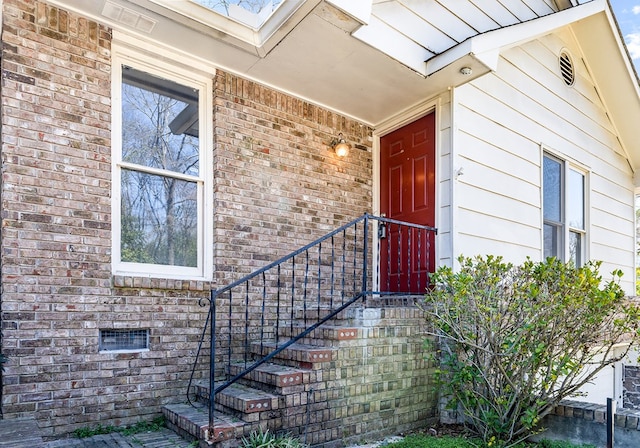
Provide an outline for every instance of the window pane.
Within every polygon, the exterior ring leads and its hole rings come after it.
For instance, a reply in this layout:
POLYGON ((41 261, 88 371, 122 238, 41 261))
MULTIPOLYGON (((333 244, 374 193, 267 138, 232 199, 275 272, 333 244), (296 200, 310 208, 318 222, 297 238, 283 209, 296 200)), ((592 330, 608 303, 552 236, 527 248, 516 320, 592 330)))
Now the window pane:
POLYGON ((544 157, 543 175, 544 211, 544 219, 559 222, 561 221, 561 194, 562 180, 561 171, 562 167, 561 163, 550 158, 544 157))
POLYGON ((569 226, 578 229, 584 230, 584 175, 574 170, 569 170, 569 183, 568 187, 569 191, 568 206, 569 222, 569 226))
POLYGON ((194 89, 123 66, 122 105, 122 160, 126 162, 198 176, 199 147, 198 130, 198 91, 194 89))
POLYGON ((198 218, 197 201, 197 186, 195 182, 189 182, 169 177, 149 174, 131 170, 122 170, 121 239, 121 261, 128 262, 149 263, 176 266, 197 267, 197 222, 198 218))
POLYGON ((560 240, 561 242, 560 233, 561 227, 545 224, 544 227, 544 258, 553 257, 560 258, 560 240))
POLYGON ((573 262, 576 267, 582 266, 582 234, 575 232, 569 232, 569 249, 570 253, 569 256, 569 260, 573 262))

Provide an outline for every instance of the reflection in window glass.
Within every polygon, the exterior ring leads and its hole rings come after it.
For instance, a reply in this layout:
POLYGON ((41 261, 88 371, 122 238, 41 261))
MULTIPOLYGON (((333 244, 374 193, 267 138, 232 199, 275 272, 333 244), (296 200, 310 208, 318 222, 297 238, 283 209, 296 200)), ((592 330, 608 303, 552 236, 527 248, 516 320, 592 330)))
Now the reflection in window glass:
POLYGON ((155 77, 131 68, 123 67, 122 104, 122 161, 191 175, 198 175, 199 148, 198 129, 198 91, 174 82, 155 77))
POLYGON ((127 262, 132 262, 194 267, 197 265, 197 186, 195 182, 189 182, 169 177, 148 174, 130 170, 122 170, 122 178, 121 227, 122 231, 121 246, 121 260, 127 262))
POLYGON ((555 257, 559 257, 559 253, 560 231, 561 227, 547 224, 544 224, 544 258, 555 257))
POLYGON ((251 12, 256 13, 260 12, 263 7, 267 6, 270 2, 274 11, 281 2, 281 0, 273 0, 269 1, 265 0, 191 0, 212 10, 225 15, 229 15, 229 7, 232 5, 237 5, 251 12))
POLYGON ((578 267, 582 266, 583 261, 582 258, 582 234, 575 232, 570 232, 569 241, 569 261, 573 262, 574 266, 578 267))
POLYGON ((196 89, 128 67, 122 66, 122 166, 120 171, 121 203, 120 261, 124 262, 189 267, 198 267, 198 235, 202 208, 198 206, 199 196, 198 178, 199 172, 199 93, 196 89))
POLYGON ((580 267, 585 261, 586 224, 585 209, 586 196, 585 189, 585 175, 574 169, 566 162, 552 156, 545 154, 543 158, 543 217, 544 221, 543 234, 543 251, 544 257, 555 257, 566 262, 571 262, 580 267))
POLYGON ((561 163, 548 157, 544 157, 543 176, 544 206, 544 216, 545 220, 549 220, 557 222, 561 222, 561 184, 562 179, 561 172, 562 167, 561 163))
POLYGON ((584 230, 584 176, 580 173, 574 170, 569 170, 569 197, 568 202, 569 226, 576 229, 584 230))

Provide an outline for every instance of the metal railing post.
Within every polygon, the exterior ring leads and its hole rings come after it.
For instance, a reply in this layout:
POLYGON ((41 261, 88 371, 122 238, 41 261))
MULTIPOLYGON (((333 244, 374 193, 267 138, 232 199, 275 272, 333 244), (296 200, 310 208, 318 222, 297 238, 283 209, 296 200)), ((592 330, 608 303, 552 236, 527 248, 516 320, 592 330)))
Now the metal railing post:
POLYGON ((210 438, 212 434, 214 426, 214 412, 215 404, 214 400, 215 392, 215 371, 216 365, 215 358, 216 336, 216 308, 215 304, 216 294, 212 289, 210 300, 210 315, 211 323, 210 346, 210 360, 209 383, 209 424, 210 438))
MULTIPOLYGON (((372 263, 372 290, 380 280, 382 247, 379 239, 388 238, 386 250, 387 264, 391 263, 391 235, 395 225, 398 229, 398 251, 402 246, 402 229, 407 228, 410 247, 414 228, 418 232, 427 231, 425 258, 430 256, 431 237, 429 232, 437 233, 437 228, 409 223, 365 213, 363 217, 358 218, 276 261, 224 287, 210 290, 209 314, 206 318, 212 321, 204 324, 187 392, 187 398, 192 405, 189 395, 198 365, 198 360, 206 340, 206 330, 210 331, 209 389, 208 398, 209 438, 214 439, 215 397, 229 386, 313 331, 361 299, 367 301, 367 296, 377 292, 369 290, 369 256, 372 263), (316 305, 318 314, 312 323, 307 323, 307 300, 308 288, 314 274, 317 275, 316 305), (253 316, 261 328, 255 332, 260 344, 261 359, 251 363, 248 357, 254 332, 248 327, 253 316), (266 315, 272 312, 274 305, 276 311, 273 336, 277 345, 265 357, 263 351, 267 346, 269 332, 265 331, 265 326, 270 322, 266 315), (306 329, 295 332, 294 322, 297 295, 302 295, 302 316, 306 329), (260 307, 251 308, 253 294, 260 293, 251 289, 251 280, 261 278, 262 290, 260 307), (336 284, 335 271, 336 257, 342 261, 339 283, 340 305, 334 309, 334 296, 336 284), (279 329, 285 325, 286 314, 289 318, 287 341, 282 345, 279 340, 279 329), (329 293, 330 309, 323 314, 322 309, 325 287, 329 293), (311 271, 310 254, 311 250, 317 250, 317 269, 311 271), (238 297, 239 303, 233 304, 233 291, 244 291, 244 298, 238 297), (327 240, 331 242, 330 258, 322 257, 327 240), (238 372, 235 365, 231 365, 235 358, 244 360, 243 368, 238 372), (217 321, 217 297, 221 300, 221 322, 217 321), (322 276, 328 265, 330 272, 330 286, 322 276), (269 302, 275 280, 275 304, 269 302), (362 250, 361 267, 358 273, 358 250, 362 250), (272 269, 276 270, 278 277, 274 280, 268 272, 272 269), (306 263, 298 269, 299 260, 304 254, 306 263), (302 281, 303 292, 298 293, 297 281, 302 281), (336 247, 335 240, 342 237, 342 246, 336 247), (286 281, 281 278, 283 268, 288 273, 286 281), (244 319, 245 328, 233 326, 244 319), (217 363, 221 370, 216 386, 217 363), (378 236, 377 241, 369 241, 370 237, 378 236), (292 295, 289 304, 286 294, 292 295), (368 229, 375 223, 377 228, 368 229)), ((387 290, 387 294, 412 294, 411 279, 405 292, 400 291, 400 276, 398 276, 398 291, 387 290)), ((418 265, 422 256, 422 241, 418 238, 418 265)), ((390 281, 390 272, 387 272, 387 287, 390 281)), ((412 257, 411 248, 407 256, 412 257)), ((411 268, 411 258, 408 263, 411 268)))
POLYGON ((370 215, 365 213, 364 224, 364 232, 363 239, 364 237, 363 248, 363 262, 362 271, 363 275, 362 284, 362 291, 363 293, 367 291, 367 278, 368 274, 367 269, 368 254, 369 240, 368 241, 369 227, 370 215))

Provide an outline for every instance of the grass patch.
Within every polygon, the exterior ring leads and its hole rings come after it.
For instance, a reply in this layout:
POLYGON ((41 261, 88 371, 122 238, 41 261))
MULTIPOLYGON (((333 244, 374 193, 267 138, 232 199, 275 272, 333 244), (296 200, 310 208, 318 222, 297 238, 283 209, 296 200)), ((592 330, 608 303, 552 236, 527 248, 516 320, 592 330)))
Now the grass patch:
POLYGON ((75 437, 81 439, 103 434, 109 434, 117 431, 117 427, 111 425, 107 426, 100 425, 93 427, 85 427, 76 429, 73 433, 75 437))
POLYGON ((73 433, 75 437, 81 439, 103 434, 108 434, 116 432, 128 436, 144 432, 153 432, 158 431, 166 427, 164 416, 159 416, 150 421, 141 421, 134 424, 122 427, 118 427, 110 425, 106 426, 100 425, 93 427, 78 428, 73 433))
MULTIPOLYGON (((402 440, 383 445, 386 448, 483 448, 488 446, 480 440, 461 437, 447 436, 437 437, 420 434, 408 435, 402 440)), ((544 440, 537 443, 520 443, 516 448, 595 448, 593 445, 585 444, 578 445, 564 441, 556 441, 544 440)))
POLYGON ((436 437, 416 434, 407 436, 401 440, 384 445, 385 447, 394 448, 475 448, 478 446, 478 442, 474 443, 469 439, 461 437, 444 436, 440 437, 436 437))

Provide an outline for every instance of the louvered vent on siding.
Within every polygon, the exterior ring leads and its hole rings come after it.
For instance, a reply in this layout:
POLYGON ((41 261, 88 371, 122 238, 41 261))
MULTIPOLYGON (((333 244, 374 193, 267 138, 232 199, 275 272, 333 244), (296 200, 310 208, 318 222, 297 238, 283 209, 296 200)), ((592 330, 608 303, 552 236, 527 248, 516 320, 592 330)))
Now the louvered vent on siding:
POLYGON ((573 64, 572 60, 570 56, 567 52, 563 51, 560 55, 559 63, 561 75, 566 85, 571 86, 574 84, 575 78, 575 73, 573 64))

